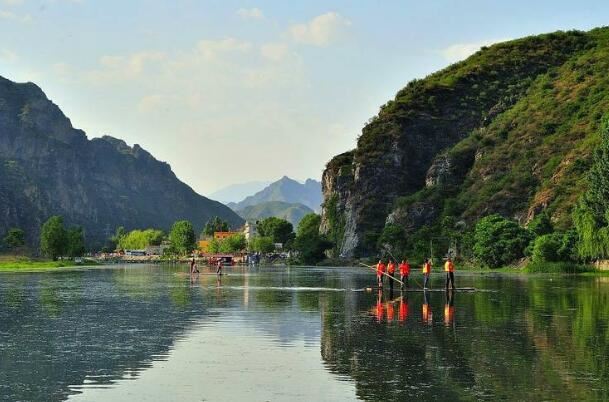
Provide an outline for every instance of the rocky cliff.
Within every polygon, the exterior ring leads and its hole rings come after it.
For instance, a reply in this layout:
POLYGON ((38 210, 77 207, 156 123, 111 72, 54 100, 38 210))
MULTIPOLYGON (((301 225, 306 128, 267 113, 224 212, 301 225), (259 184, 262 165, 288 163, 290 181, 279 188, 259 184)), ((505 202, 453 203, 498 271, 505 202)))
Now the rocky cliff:
POLYGON ((74 128, 58 107, 48 99, 39 87, 31 83, 19 84, 0 77, 0 234, 10 227, 19 227, 25 230, 30 245, 36 243, 40 226, 50 215, 63 215, 67 223, 84 226, 89 245, 99 245, 117 226, 124 226, 128 229, 151 227, 168 229, 175 220, 187 219, 200 229, 210 217, 217 215, 236 225, 242 224, 242 219, 227 207, 198 194, 176 177, 168 164, 159 161, 138 145, 130 147, 123 141, 108 136, 89 140, 83 131, 74 128))
POLYGON ((588 165, 596 137, 596 128, 602 112, 609 110, 609 95, 605 71, 608 66, 609 32, 606 28, 587 32, 559 32, 502 43, 481 50, 469 58, 420 80, 412 81, 381 109, 363 129, 355 150, 338 156, 328 163, 322 181, 324 200, 321 230, 337 242, 336 254, 346 257, 372 255, 378 248, 378 241, 387 225, 399 225, 408 236, 448 215, 466 226, 485 214, 497 212, 525 222, 541 210, 547 210, 558 225, 569 226, 569 210, 581 188, 581 178, 588 165))

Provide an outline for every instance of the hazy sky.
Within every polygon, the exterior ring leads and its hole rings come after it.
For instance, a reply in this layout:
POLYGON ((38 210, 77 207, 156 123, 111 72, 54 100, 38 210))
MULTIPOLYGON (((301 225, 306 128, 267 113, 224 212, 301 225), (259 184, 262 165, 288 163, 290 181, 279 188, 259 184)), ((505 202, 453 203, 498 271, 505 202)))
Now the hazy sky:
POLYGON ((325 163, 335 154, 352 149, 364 123, 409 80, 424 76, 472 53, 482 45, 506 39, 562 29, 588 29, 608 23, 609 1, 462 0, 446 1, 310 1, 80 0, 0 0, 0 75, 16 81, 35 81, 72 121, 74 126, 85 130, 90 138, 108 134, 142 146, 159 159, 170 163, 177 176, 204 195, 229 184, 254 180, 277 179, 285 174, 297 179, 320 178, 325 163))

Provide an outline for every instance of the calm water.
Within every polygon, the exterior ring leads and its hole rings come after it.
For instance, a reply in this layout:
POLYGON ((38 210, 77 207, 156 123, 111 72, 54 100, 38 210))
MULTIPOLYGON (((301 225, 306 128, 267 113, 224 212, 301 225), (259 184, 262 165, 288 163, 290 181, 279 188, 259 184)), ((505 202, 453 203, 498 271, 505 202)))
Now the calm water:
POLYGON ((0 400, 218 401, 465 400, 609 400, 609 278, 571 277, 524 277, 489 275, 458 275, 458 287, 472 286, 485 291, 457 293, 450 301, 443 292, 378 293, 357 290, 371 285, 375 279, 364 269, 273 268, 229 269, 219 283, 215 275, 203 274, 193 280, 180 267, 138 266, 33 274, 0 274, 0 400))

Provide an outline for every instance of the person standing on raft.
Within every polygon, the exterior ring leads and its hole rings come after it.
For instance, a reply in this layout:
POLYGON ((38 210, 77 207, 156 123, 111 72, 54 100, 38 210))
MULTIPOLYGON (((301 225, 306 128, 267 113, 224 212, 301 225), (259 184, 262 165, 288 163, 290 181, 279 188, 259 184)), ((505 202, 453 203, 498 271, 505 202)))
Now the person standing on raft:
POLYGON ((220 275, 222 274, 223 264, 221 257, 217 262, 217 274, 220 275))
POLYGON ((432 265, 430 259, 425 259, 423 267, 424 283, 423 287, 426 289, 428 288, 429 277, 430 277, 432 265))
POLYGON ((388 279, 390 286, 391 289, 393 289, 394 276, 396 268, 396 266, 393 260, 389 260, 389 262, 387 268, 387 272, 389 276, 389 279, 388 279))
POLYGON ((448 257, 445 263, 444 268, 446 275, 446 279, 445 286, 448 291, 449 286, 449 282, 452 286, 452 289, 455 290, 454 271, 454 264, 451 258, 449 257, 448 257))
POLYGON ((383 278, 386 268, 385 264, 380 259, 376 267, 377 283, 377 284, 380 289, 383 285, 383 278))
POLYGON ((400 264, 399 266, 401 282, 402 282, 401 288, 404 289, 404 287, 408 287, 408 279, 410 272, 410 266, 407 260, 403 260, 400 264))
POLYGON ((191 274, 195 273, 199 273, 199 271, 198 271, 195 259, 194 255, 190 263, 190 272, 191 274))

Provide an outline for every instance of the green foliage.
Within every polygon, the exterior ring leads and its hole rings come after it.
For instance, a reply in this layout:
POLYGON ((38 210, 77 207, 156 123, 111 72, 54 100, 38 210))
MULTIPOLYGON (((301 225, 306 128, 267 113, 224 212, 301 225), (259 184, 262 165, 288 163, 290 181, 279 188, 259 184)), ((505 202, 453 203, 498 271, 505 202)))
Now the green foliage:
POLYGON ((264 219, 260 221, 257 227, 258 233, 263 237, 270 237, 274 243, 280 243, 285 244, 294 238, 293 228, 292 224, 284 219, 274 217, 270 217, 264 219))
POLYGON ((562 246, 563 235, 559 233, 552 233, 543 235, 536 238, 533 245, 532 256, 532 262, 557 262, 561 260, 559 252, 562 246))
POLYGON ((211 239, 208 248, 210 253, 235 253, 244 251, 247 247, 247 243, 244 234, 237 234, 228 237, 224 239, 211 239))
POLYGON ((526 266, 524 271, 528 273, 548 273, 561 274, 565 273, 572 274, 590 272, 594 271, 594 268, 588 265, 580 264, 572 262, 564 261, 555 262, 539 261, 533 261, 526 266))
POLYGON ((490 267, 495 268, 507 265, 524 256, 524 251, 526 247, 532 239, 532 233, 515 222, 504 218, 499 215, 490 215, 480 220, 476 226, 474 236, 474 254, 481 262, 490 267))
POLYGON ((249 247, 251 251, 263 253, 269 253, 275 250, 273 239, 270 237, 261 236, 257 236, 250 240, 249 247))
POLYGON ((546 211, 545 211, 535 217, 529 224, 527 228, 538 236, 540 236, 552 233, 554 230, 552 223, 549 216, 546 211))
POLYGON ((321 217, 316 214, 307 214, 301 221, 297 229, 296 237, 294 243, 294 247, 299 253, 299 258, 306 264, 315 264, 325 258, 325 251, 333 247, 333 243, 324 236, 319 233, 319 229, 321 222, 321 217))
POLYGON ((10 228, 2 240, 2 242, 6 248, 10 249, 14 249, 25 245, 25 233, 22 229, 16 228, 10 228))
POLYGON ((573 218, 579 238, 578 250, 581 257, 590 259, 609 258, 609 114, 603 118, 601 133, 601 143, 596 150, 592 167, 587 177, 588 183, 588 189, 580 199, 573 213, 573 218))
POLYGON ((66 237, 65 254, 69 257, 79 257, 85 254, 85 242, 84 231, 82 227, 78 226, 77 227, 73 227, 66 230, 66 237))
POLYGON ((406 235, 404 230, 401 226, 393 224, 389 224, 385 226, 385 227, 378 241, 380 251, 388 250, 392 254, 396 256, 399 254, 400 256, 405 254, 404 251, 407 245, 406 239, 406 235))
POLYGON ((173 249, 179 255, 185 255, 191 253, 196 247, 196 236, 192 224, 188 221, 182 220, 174 223, 169 234, 169 240, 173 249))
POLYGON ((219 216, 215 216, 206 223, 203 230, 202 237, 213 237, 214 232, 225 232, 230 230, 230 226, 229 223, 223 220, 219 216))
POLYGON ((40 248, 42 254, 54 260, 63 255, 66 244, 66 232, 63 223, 63 217, 59 216, 52 216, 42 225, 40 237, 40 248))
POLYGON ((118 247, 123 250, 142 250, 149 246, 159 246, 164 238, 164 231, 153 229, 147 229, 145 230, 134 230, 120 236, 118 242, 118 247))

